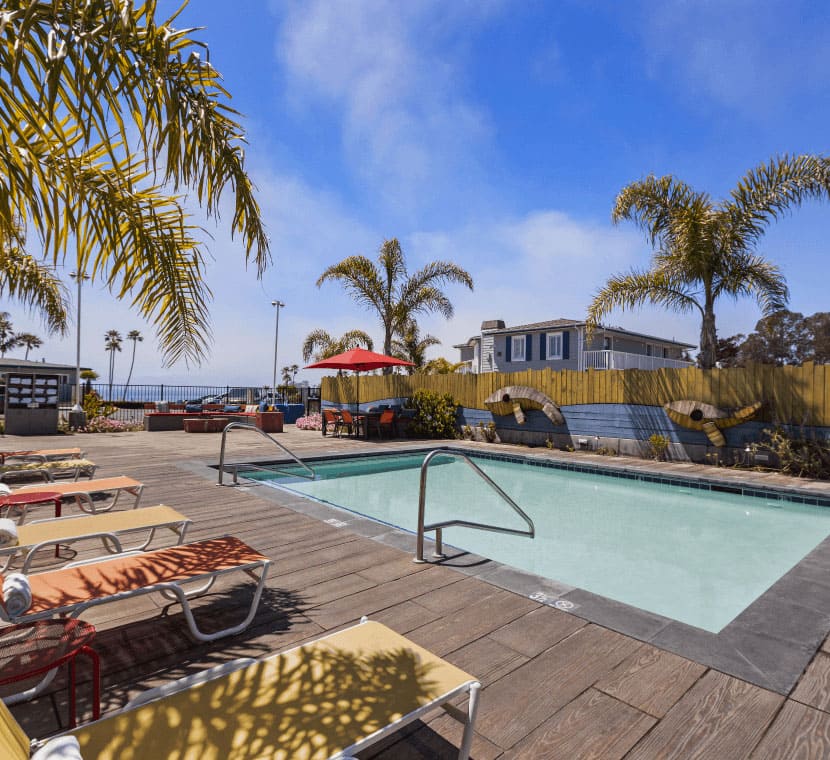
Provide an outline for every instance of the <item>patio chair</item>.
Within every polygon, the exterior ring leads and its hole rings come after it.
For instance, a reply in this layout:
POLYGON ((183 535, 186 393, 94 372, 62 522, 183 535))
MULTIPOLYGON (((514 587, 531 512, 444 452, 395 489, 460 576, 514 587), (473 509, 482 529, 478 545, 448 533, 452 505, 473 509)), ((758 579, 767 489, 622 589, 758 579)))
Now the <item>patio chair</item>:
POLYGON ((339 426, 342 436, 342 430, 345 429, 348 435, 360 437, 361 433, 361 429, 364 424, 365 426, 365 417, 358 415, 353 416, 349 410, 343 409, 340 412, 340 421, 339 426))
POLYGON ((67 459, 79 459, 84 458, 84 454, 80 448, 65 448, 61 449, 47 449, 10 451, 0 452, 0 464, 4 464, 6 459, 21 459, 25 461, 41 461, 39 462, 67 459))
MULTIPOLYGON (((78 508, 85 512, 93 514, 112 510, 116 505, 121 494, 126 493, 134 497, 132 508, 138 507, 144 486, 141 482, 126 476, 93 479, 86 481, 76 481, 69 483, 49 483, 48 491, 60 493, 63 497, 74 497, 78 508), (93 494, 100 494, 114 492, 113 500, 102 503, 93 499, 93 494)), ((40 483, 18 487, 14 493, 21 493, 44 490, 44 486, 40 483)))
POLYGON ((22 573, 29 573, 34 556, 45 547, 55 546, 55 556, 59 557, 59 546, 87 539, 101 539, 105 549, 112 554, 146 550, 160 529, 169 529, 177 537, 176 544, 182 544, 191 520, 168 506, 160 505, 142 509, 109 513, 56 518, 34 521, 26 525, 15 526, 11 521, 3 521, 4 535, 8 532, 13 534, 12 541, 0 547, 0 561, 5 560, 0 572, 5 572, 16 559, 23 556, 22 573), (146 538, 137 545, 125 547, 121 540, 126 536, 141 531, 147 533, 146 538))
POLYGON ((326 436, 329 431, 334 435, 339 435, 339 427, 340 419, 339 414, 337 411, 329 409, 324 409, 322 412, 322 435, 326 436))
POLYGON ((390 409, 387 409, 382 411, 378 417, 375 420, 378 437, 382 439, 384 427, 390 431, 390 436, 397 436, 396 423, 396 416, 394 411, 390 409))
MULTIPOLYGON (((160 758, 208 757, 235 760, 321 760, 325 758, 347 758, 441 707, 465 725, 458 760, 468 758, 473 735, 480 685, 473 677, 381 624, 367 621, 237 669, 236 664, 153 689, 119 712, 44 743, 38 753, 72 743, 84 760, 114 760, 121 757, 160 758), (452 700, 469 694, 469 701, 463 710, 451 704, 452 700)), ((4 707, 0 707, 0 742, 10 760, 27 759, 29 740, 4 707)))
POLYGON ((56 477, 70 477, 75 481, 82 475, 91 479, 94 475, 97 465, 93 462, 86 459, 75 458, 71 459, 52 460, 33 462, 14 462, 10 464, 0 465, 0 482, 6 482, 9 478, 13 479, 39 477, 45 482, 53 482, 56 477))
POLYGON ((26 576, 15 572, 3 577, 0 619, 13 623, 64 615, 78 618, 87 608, 159 591, 167 600, 180 602, 191 633, 199 641, 210 641, 242 631, 249 625, 255 615, 271 561, 234 537, 224 537, 145 552, 126 552, 114 558, 100 558, 71 563, 60 569, 26 576), (240 570, 256 580, 257 586, 247 615, 241 623, 213 633, 202 633, 194 618, 188 599, 207 593, 219 576, 240 570), (196 589, 187 592, 183 585, 200 584, 196 589))

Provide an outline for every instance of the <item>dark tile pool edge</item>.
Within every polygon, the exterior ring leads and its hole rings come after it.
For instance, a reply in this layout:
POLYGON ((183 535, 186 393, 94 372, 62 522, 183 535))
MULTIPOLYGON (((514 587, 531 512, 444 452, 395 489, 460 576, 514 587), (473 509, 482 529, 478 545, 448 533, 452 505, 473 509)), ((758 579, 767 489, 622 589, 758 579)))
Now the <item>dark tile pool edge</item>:
MULTIPOLYGON (((829 536, 718 633, 711 633, 585 590, 571 587, 477 555, 460 552, 434 563, 480 579, 491 584, 676 654, 779 694, 788 695, 830 631, 830 540, 829 536), (767 628, 757 630, 762 622, 767 628)), ((415 534, 296 493, 250 482, 240 488, 257 488, 259 496, 331 525, 414 555, 415 534)), ((527 461, 528 456, 498 455, 462 447, 421 447, 397 449, 368 454, 413 453, 440 448, 451 448, 489 458, 527 461)), ((573 465, 566 463, 564 468, 607 475, 608 470, 598 465, 573 465)), ((322 455, 304 460, 310 461, 342 458, 322 455)), ((428 538, 425 544, 429 558, 433 544, 428 538)), ((754 487, 753 491, 768 493, 771 489, 754 487)), ((197 467, 204 474, 204 462, 197 467)), ((543 463, 562 464, 542 459, 543 463)))

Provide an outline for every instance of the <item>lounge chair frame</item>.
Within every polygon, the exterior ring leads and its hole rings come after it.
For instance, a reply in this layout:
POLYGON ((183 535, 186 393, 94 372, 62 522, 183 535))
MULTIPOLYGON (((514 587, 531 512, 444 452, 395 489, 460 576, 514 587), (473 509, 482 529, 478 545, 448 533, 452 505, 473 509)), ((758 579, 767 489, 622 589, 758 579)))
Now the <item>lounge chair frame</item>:
MULTIPOLYGON (((134 497, 133 509, 138 507, 144 488, 144 484, 125 476, 115 476, 117 477, 93 479, 85 482, 79 480, 72 483, 55 483, 55 490, 65 497, 74 497, 77 506, 83 512, 94 514, 111 511, 115 508, 122 493, 128 493, 134 497), (92 494, 114 492, 113 500, 103 504, 96 504, 92 494)), ((45 490, 39 485, 29 485, 16 489, 15 493, 22 493, 39 490, 45 490)))
MULTIPOLYGON (((0 548, 0 560, 5 557, 5 561, 0 568, 0 572, 6 572, 18 555, 26 553, 20 573, 29 574, 35 555, 46 547, 54 546, 57 558, 59 545, 68 545, 84 540, 101 539, 104 549, 111 554, 142 552, 151 544, 158 530, 167 528, 177 536, 176 545, 184 543, 186 532, 192 521, 178 513, 176 518, 113 530, 91 530, 40 541, 30 544, 9 546, 0 548), (147 537, 137 545, 125 547, 122 541, 125 535, 147 530, 147 537)), ((74 515, 57 518, 51 518, 32 521, 30 526, 47 523, 52 524, 74 520, 84 520, 91 526, 99 522, 95 519, 109 517, 105 514, 78 516, 74 515)), ((149 516, 153 513, 153 508, 149 507, 139 513, 149 516)))
MULTIPOLYGON (((83 602, 51 608, 35 613, 24 613, 16 617, 9 616, 4 606, 0 604, 0 619, 13 623, 61 616, 78 617, 88 609, 101 605, 158 592, 166 598, 181 604, 186 621, 193 637, 199 641, 208 642, 238 633, 248 627, 255 616, 267 576, 271 560, 263 559, 209 572, 198 573, 184 579, 160 582, 132 588, 83 602), (242 622, 214 633, 204 633, 197 624, 189 601, 206 593, 219 577, 238 571, 243 572, 256 582, 256 587, 249 611, 242 622), (202 582, 200 587, 189 592, 182 586, 202 582)), ((67 564, 55 573, 112 559, 108 555, 67 564)), ((151 556, 152 552, 131 551, 122 553, 119 558, 130 556, 151 556)), ((170 550, 161 549, 156 551, 160 553, 170 550)))

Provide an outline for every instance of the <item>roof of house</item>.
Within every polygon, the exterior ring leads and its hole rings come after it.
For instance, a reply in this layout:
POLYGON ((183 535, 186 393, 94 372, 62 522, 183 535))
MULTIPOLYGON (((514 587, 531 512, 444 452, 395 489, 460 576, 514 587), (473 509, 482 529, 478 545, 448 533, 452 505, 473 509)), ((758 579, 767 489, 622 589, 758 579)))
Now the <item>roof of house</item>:
MULTIPOLYGON (((529 332, 539 330, 551 330, 585 326, 585 321, 581 321, 562 318, 495 329, 481 330, 489 334, 507 334, 519 332, 529 332)), ((631 331, 621 327, 612 327, 600 325, 597 329, 605 333, 614 333, 636 337, 656 342, 678 346, 682 348, 696 348, 695 344, 691 344, 662 337, 631 331)), ((479 336, 473 336, 470 341, 476 340, 479 336)), ((470 344, 469 343, 454 347, 458 348, 470 344)))
MULTIPOLYGON (((0 373, 12 371, 22 372, 70 374, 76 371, 75 365, 71 365, 52 363, 41 361, 10 358, 4 357, 0 359, 0 373)), ((82 370, 89 368, 81 366, 82 370)))

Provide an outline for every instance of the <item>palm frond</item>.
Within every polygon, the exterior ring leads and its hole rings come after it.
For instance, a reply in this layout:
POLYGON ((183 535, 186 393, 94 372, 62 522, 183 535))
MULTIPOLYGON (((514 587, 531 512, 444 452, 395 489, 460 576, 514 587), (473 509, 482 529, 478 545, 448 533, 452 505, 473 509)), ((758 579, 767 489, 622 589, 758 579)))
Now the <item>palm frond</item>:
POLYGON ((682 313, 687 313, 695 309, 702 312, 702 308, 693 295, 686 290, 684 283, 673 281, 663 272, 645 272, 633 271, 627 274, 614 276, 595 295, 589 307, 586 322, 589 333, 599 326, 602 318, 615 309, 626 310, 649 303, 682 313))
POLYGON ((63 285, 52 270, 15 246, 6 245, 0 247, 0 294, 5 294, 19 301, 27 307, 41 314, 48 330, 62 335, 67 333, 67 294, 63 285))

